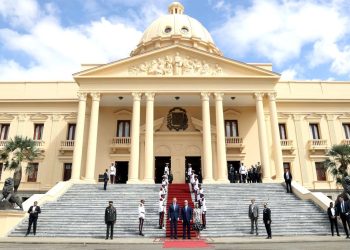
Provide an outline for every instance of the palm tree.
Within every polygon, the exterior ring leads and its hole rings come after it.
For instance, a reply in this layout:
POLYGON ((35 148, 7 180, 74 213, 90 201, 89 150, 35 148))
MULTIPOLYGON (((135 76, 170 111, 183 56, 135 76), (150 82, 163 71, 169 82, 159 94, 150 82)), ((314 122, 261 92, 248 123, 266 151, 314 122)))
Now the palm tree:
MULTIPOLYGON (((39 150, 36 146, 35 141, 26 137, 19 136, 15 136, 14 138, 9 140, 5 145, 4 149, 0 151, 0 158, 4 163, 4 170, 8 169, 9 170, 14 171, 13 175, 14 183, 14 190, 16 193, 21 182, 22 176, 22 163, 25 162, 29 163, 32 162, 40 156, 41 154, 39 150)), ((34 172, 34 168, 32 164, 27 164, 26 174, 30 174, 34 172)))
POLYGON ((323 162, 326 169, 336 180, 337 185, 338 184, 342 184, 341 183, 343 179, 344 178, 349 175, 350 153, 350 145, 346 145, 340 144, 338 145, 333 145, 332 147, 327 154, 327 159, 323 162))

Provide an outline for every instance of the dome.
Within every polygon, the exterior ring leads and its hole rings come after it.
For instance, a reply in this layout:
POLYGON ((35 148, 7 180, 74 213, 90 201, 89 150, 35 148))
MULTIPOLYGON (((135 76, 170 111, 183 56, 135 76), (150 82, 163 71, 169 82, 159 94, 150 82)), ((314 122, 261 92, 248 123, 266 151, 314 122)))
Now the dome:
POLYGON ((141 54, 153 50, 175 44, 181 44, 203 50, 218 55, 222 55, 221 51, 216 46, 210 34, 204 26, 200 22, 193 18, 184 14, 184 8, 182 4, 178 2, 173 2, 168 9, 168 14, 160 17, 153 22, 145 31, 136 49, 132 51, 131 56, 141 54))

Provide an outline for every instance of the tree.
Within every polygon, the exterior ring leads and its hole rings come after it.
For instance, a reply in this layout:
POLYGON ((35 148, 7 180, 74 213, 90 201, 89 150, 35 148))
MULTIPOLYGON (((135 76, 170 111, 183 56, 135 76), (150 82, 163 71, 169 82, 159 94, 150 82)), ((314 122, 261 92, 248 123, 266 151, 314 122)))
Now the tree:
POLYGON ((350 145, 346 145, 340 144, 338 145, 333 145, 332 147, 327 154, 327 159, 323 162, 324 164, 325 169, 336 179, 336 184, 341 184, 343 179, 344 178, 349 175, 350 153, 350 145))
MULTIPOLYGON (((5 145, 3 150, 0 151, 0 158, 4 163, 4 170, 9 170, 14 171, 13 175, 14 183, 14 190, 16 193, 20 185, 22 177, 22 163, 28 163, 32 162, 38 158, 41 154, 39 150, 36 146, 35 141, 26 137, 19 136, 15 136, 14 138, 9 140, 5 145)), ((26 174, 31 174, 34 170, 34 166, 31 164, 27 164, 26 170, 26 174)))

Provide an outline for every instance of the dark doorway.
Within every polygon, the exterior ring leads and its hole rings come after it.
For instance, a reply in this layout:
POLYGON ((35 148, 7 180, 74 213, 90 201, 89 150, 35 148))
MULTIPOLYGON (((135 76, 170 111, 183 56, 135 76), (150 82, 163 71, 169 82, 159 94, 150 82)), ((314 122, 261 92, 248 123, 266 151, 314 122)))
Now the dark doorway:
POLYGON ((232 165, 234 170, 234 171, 233 175, 235 172, 239 173, 239 169, 241 164, 240 165, 240 161, 227 161, 228 177, 231 183, 235 182, 234 181, 234 177, 235 179, 234 174, 233 176, 231 172, 230 174, 230 165, 232 165))
POLYGON ((126 183, 128 179, 128 170, 129 162, 127 161, 117 161, 115 162, 116 168, 116 183, 126 183))
POLYGON ((188 165, 188 163, 191 163, 192 169, 193 170, 194 170, 196 175, 198 175, 199 184, 200 183, 202 183, 202 179, 201 164, 201 157, 185 157, 185 177, 186 177, 188 165))
POLYGON ((171 157, 169 156, 165 156, 167 157, 155 157, 155 183, 161 183, 162 181, 162 177, 164 174, 164 170, 166 163, 169 163, 169 169, 171 172, 171 157))
POLYGON ((64 163, 63 181, 67 181, 71 178, 72 164, 73 163, 64 163))

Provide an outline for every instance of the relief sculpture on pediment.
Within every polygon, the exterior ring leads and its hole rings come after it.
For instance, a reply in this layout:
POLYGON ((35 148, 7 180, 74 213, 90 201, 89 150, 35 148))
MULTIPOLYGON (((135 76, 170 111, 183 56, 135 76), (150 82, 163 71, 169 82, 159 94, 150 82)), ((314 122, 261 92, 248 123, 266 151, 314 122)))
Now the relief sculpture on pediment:
POLYGON ((217 76, 222 75, 223 71, 221 67, 216 63, 212 63, 202 60, 188 56, 183 56, 177 53, 173 56, 169 55, 141 63, 142 64, 131 66, 129 69, 129 75, 142 76, 148 75, 152 76, 217 76))

